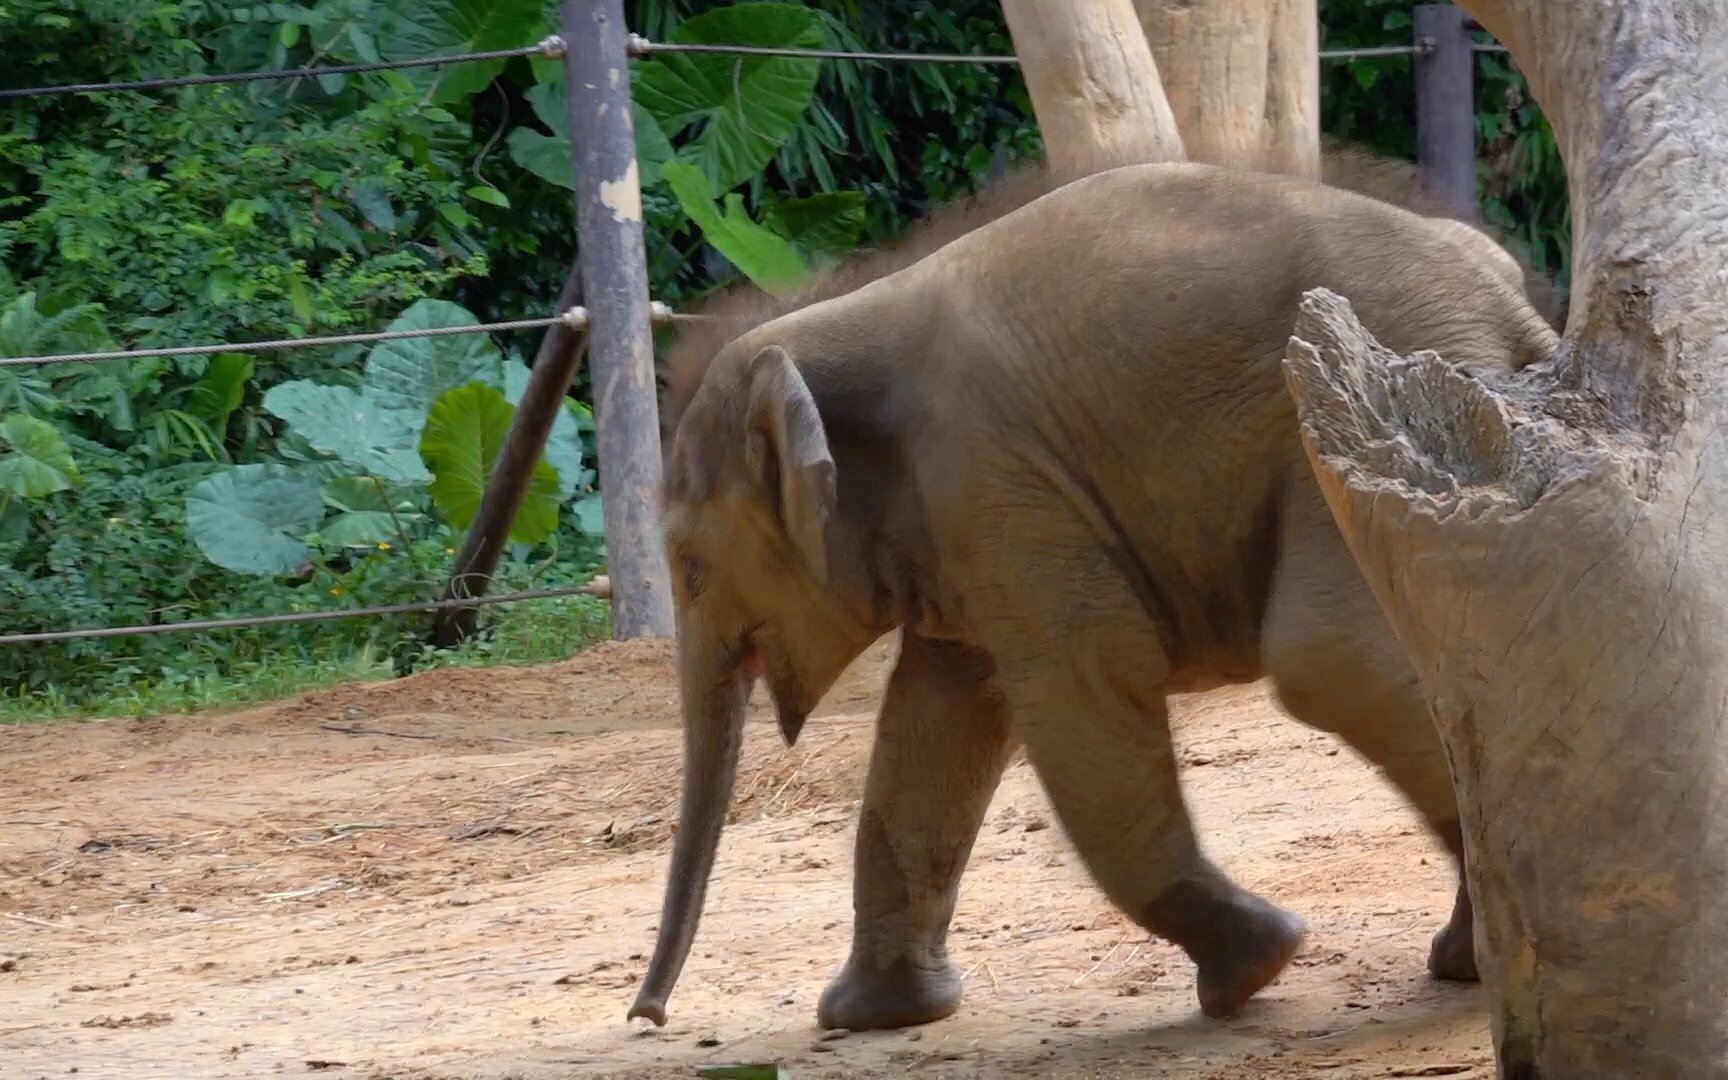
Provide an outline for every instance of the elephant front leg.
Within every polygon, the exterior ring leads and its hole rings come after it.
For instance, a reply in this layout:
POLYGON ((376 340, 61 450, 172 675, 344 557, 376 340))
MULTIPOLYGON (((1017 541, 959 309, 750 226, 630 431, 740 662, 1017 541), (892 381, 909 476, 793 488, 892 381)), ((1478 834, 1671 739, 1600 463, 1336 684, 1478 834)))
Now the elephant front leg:
POLYGON ((988 691, 982 657, 962 646, 920 638, 908 632, 884 696, 861 812, 855 850, 854 935, 850 958, 818 1002, 818 1022, 822 1027, 858 1030, 897 1028, 930 1022, 954 1013, 961 998, 961 977, 947 957, 946 940, 961 877, 983 818, 1014 746, 1001 702, 988 691))

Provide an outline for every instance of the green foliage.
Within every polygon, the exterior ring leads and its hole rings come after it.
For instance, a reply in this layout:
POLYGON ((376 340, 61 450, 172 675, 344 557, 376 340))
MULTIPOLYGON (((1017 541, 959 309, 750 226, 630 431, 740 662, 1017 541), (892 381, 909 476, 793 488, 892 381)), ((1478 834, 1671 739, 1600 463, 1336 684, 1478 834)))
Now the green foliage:
MULTIPOLYGON (((364 382, 375 394, 380 407, 411 417, 416 437, 430 407, 446 389, 479 380, 501 381, 503 356, 485 335, 467 334, 382 341, 372 349, 365 368, 364 382)), ((479 320, 460 306, 447 301, 429 300, 416 303, 390 324, 389 331, 420 330, 476 325, 479 320)))
MULTIPOLYGON (((675 137, 692 125, 697 131, 677 152, 679 158, 702 169, 714 191, 726 191, 753 177, 794 132, 813 96, 820 64, 815 61, 765 57, 670 53, 643 64, 633 76, 633 98, 651 113, 666 136, 675 137)), ((747 2, 716 9, 681 21, 670 35, 674 43, 708 44, 727 43, 780 48, 818 48, 822 44, 821 21, 816 11, 792 4, 747 2)))
POLYGON ((19 413, 0 420, 0 498, 15 497, 34 499, 71 489, 78 478, 78 471, 65 437, 51 423, 19 413))
POLYGON ((186 497, 186 525, 199 549, 216 565, 238 572, 271 575, 288 574, 306 565, 310 552, 301 536, 313 529, 323 517, 324 507, 317 481, 306 473, 278 464, 248 464, 208 477, 193 488, 186 497))
MULTIPOLYGON (((436 475, 429 489, 434 502, 447 519, 460 528, 469 527, 478 511, 487 482, 511 426, 514 408, 496 388, 479 383, 471 383, 444 391, 429 412, 419 451, 436 475)), ((559 479, 555 468, 543 459, 537 462, 509 535, 513 542, 535 544, 550 536, 557 526, 560 500, 559 479)))
MULTIPOLYGON (((401 541, 405 548, 431 528, 470 526, 527 379, 508 376, 504 355, 483 335, 443 335, 382 341, 371 349, 357 386, 300 380, 279 384, 264 394, 264 407, 288 425, 284 452, 297 441, 310 451, 295 467, 242 465, 206 479, 189 494, 187 524, 200 549, 215 564, 236 572, 275 575, 297 573, 320 547, 331 550, 401 541)), ((561 409, 509 538, 533 546, 550 539, 559 528, 561 508, 591 477, 581 462, 580 436, 573 415, 561 409), (561 461, 567 477, 549 459, 561 461)), ((471 312, 446 301, 422 300, 391 324, 391 331, 475 325, 471 312)))
MULTIPOLYGON (((410 59, 472 51, 489 51, 531 44, 535 38, 524 39, 524 30, 540 25, 544 5, 541 0, 388 0, 383 6, 377 51, 381 59, 410 59)), ((422 92, 441 104, 457 103, 485 89, 504 70, 504 60, 491 60, 432 68, 407 69, 402 73, 422 92)))
POLYGON ((787 240, 806 260, 813 262, 823 257, 837 257, 854 249, 865 226, 865 200, 862 192, 847 191, 818 194, 805 198, 766 202, 763 207, 764 225, 787 240))
MULTIPOLYGON (((536 117, 552 132, 548 135, 527 127, 514 128, 505 142, 516 163, 547 182, 572 191, 575 187, 572 144, 562 80, 531 86, 524 94, 536 117)), ((672 147, 652 115, 634 97, 631 103, 633 132, 641 186, 650 188, 658 182, 661 168, 672 156, 672 147)))
MULTIPOLYGON (((549 312, 577 251, 562 61, 536 58, 139 93, 31 99, 0 107, 0 355, 14 356, 390 329, 455 327, 549 312)), ((537 333, 410 338, 381 345, 0 369, 0 632, 161 622, 425 599, 439 590, 526 385, 537 333)), ((630 63, 651 294, 679 308, 742 277, 779 291, 851 249, 884 241, 931 204, 957 198, 1042 147, 1020 72, 1010 66, 849 63, 702 54, 660 54, 630 63)), ((10 86, 296 67, 531 45, 559 28, 551 0, 299 0, 230 4, 199 0, 0 0, 0 54, 10 86)), ((0 717, 41 709, 154 708, 242 698, 310 681, 438 664, 559 655, 604 627, 603 605, 587 600, 488 611, 489 634, 445 656, 420 646, 421 616, 0 649, 0 688, 30 700, 0 698, 0 717)), ((628 27, 657 41, 996 54, 1013 51, 998 0, 745 0, 629 0, 628 27)), ((1538 264, 1563 271, 1568 257, 1565 185, 1551 134, 1505 57, 1482 53, 1476 61, 1483 214, 1518 238, 1538 264)), ((493 588, 580 582, 604 560, 586 370, 555 425, 493 588)), ((1414 155, 1414 108, 1408 57, 1323 64, 1323 127, 1388 154, 1414 155)), ((1321 0, 1324 47, 1407 41, 1409 0, 1321 0)))
POLYGON ((410 483, 428 481, 431 476, 415 451, 416 414, 387 405, 374 384, 358 390, 342 385, 322 385, 306 380, 276 385, 264 395, 264 407, 281 418, 314 449, 331 455, 355 469, 386 481, 410 483))
POLYGON ((680 205, 702 231, 704 238, 756 284, 767 291, 778 294, 790 291, 807 273, 805 265, 786 239, 751 220, 744 208, 742 195, 735 192, 725 195, 722 210, 716 210, 705 174, 695 166, 674 160, 665 166, 664 175, 680 205))
MULTIPOLYGON (((667 54, 633 65, 632 114, 641 185, 648 204, 660 208, 655 224, 674 231, 694 224, 703 240, 759 286, 779 291, 802 279, 822 259, 850 249, 863 226, 862 192, 837 192, 792 202, 774 229, 752 220, 741 193, 728 190, 754 177, 793 134, 811 105, 820 65, 813 61, 703 54, 667 54), (676 149, 667 135, 680 137, 676 149)), ((766 47, 816 48, 823 42, 821 16, 814 10, 792 4, 747 2, 713 10, 677 24, 671 39, 686 43, 732 43, 766 47)), ((543 79, 523 94, 546 132, 518 126, 506 140, 512 160, 538 177, 567 189, 575 186, 562 68, 541 68, 543 79)), ((766 211, 775 208, 771 199, 757 199, 766 211)))

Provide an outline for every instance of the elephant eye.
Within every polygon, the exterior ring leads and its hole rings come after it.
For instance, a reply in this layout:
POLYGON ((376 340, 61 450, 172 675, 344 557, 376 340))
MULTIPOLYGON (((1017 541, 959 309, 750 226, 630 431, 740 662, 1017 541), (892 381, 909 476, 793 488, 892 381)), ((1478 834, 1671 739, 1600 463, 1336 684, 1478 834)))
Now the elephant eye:
POLYGON ((685 590, 692 598, 700 595, 704 586, 704 578, 702 564, 693 556, 686 553, 680 555, 679 564, 685 590))

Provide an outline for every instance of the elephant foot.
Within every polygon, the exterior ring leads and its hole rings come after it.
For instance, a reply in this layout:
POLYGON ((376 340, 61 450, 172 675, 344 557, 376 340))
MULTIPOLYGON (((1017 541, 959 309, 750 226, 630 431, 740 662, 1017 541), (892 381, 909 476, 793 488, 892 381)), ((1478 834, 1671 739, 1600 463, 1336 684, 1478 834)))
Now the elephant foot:
POLYGON ((1219 1020, 1234 1015, 1257 993, 1276 978, 1300 949, 1308 931, 1303 919, 1231 884, 1217 872, 1204 872, 1175 885, 1149 907, 1142 925, 1182 947, 1197 967, 1197 995, 1204 1015, 1219 1020))
POLYGON ((1428 959, 1428 970, 1437 979, 1474 982, 1480 978, 1474 953, 1472 931, 1467 923, 1461 930, 1454 918, 1454 922, 1441 929, 1433 937, 1428 959))
POLYGON ((1432 939, 1428 960, 1428 971, 1437 979, 1474 982, 1480 979, 1474 951, 1473 908, 1466 881, 1462 879, 1462 839, 1457 822, 1436 826, 1436 831, 1447 841, 1459 863, 1461 878, 1448 922, 1432 939))
POLYGON ((857 1031, 900 1028, 924 1024, 950 1016, 957 1010, 962 994, 962 980, 957 970, 944 959, 933 965, 918 965, 901 958, 884 968, 860 962, 856 951, 840 974, 829 985, 818 1002, 818 1025, 825 1029, 841 1028, 857 1031))
POLYGON ((1306 925, 1298 916, 1252 897, 1261 909, 1250 916, 1252 924, 1221 935, 1216 950, 1197 960, 1197 993, 1203 1014, 1219 1020, 1234 1015, 1256 994, 1278 976, 1300 949, 1306 936, 1306 925))

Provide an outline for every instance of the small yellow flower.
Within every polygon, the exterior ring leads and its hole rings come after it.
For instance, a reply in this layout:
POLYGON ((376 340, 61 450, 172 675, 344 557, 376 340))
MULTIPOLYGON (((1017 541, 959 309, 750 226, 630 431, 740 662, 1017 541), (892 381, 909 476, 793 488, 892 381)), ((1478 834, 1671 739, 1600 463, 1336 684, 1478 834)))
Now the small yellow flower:
POLYGON ((444 548, 444 553, 448 555, 455 553, 455 549, 450 547, 444 548))
POLYGON ((335 596, 340 596, 343 592, 342 587, 333 587, 328 590, 330 595, 335 596))
POLYGON ((378 550, 387 551, 391 550, 392 546, 389 542, 381 542, 377 544, 378 550))

